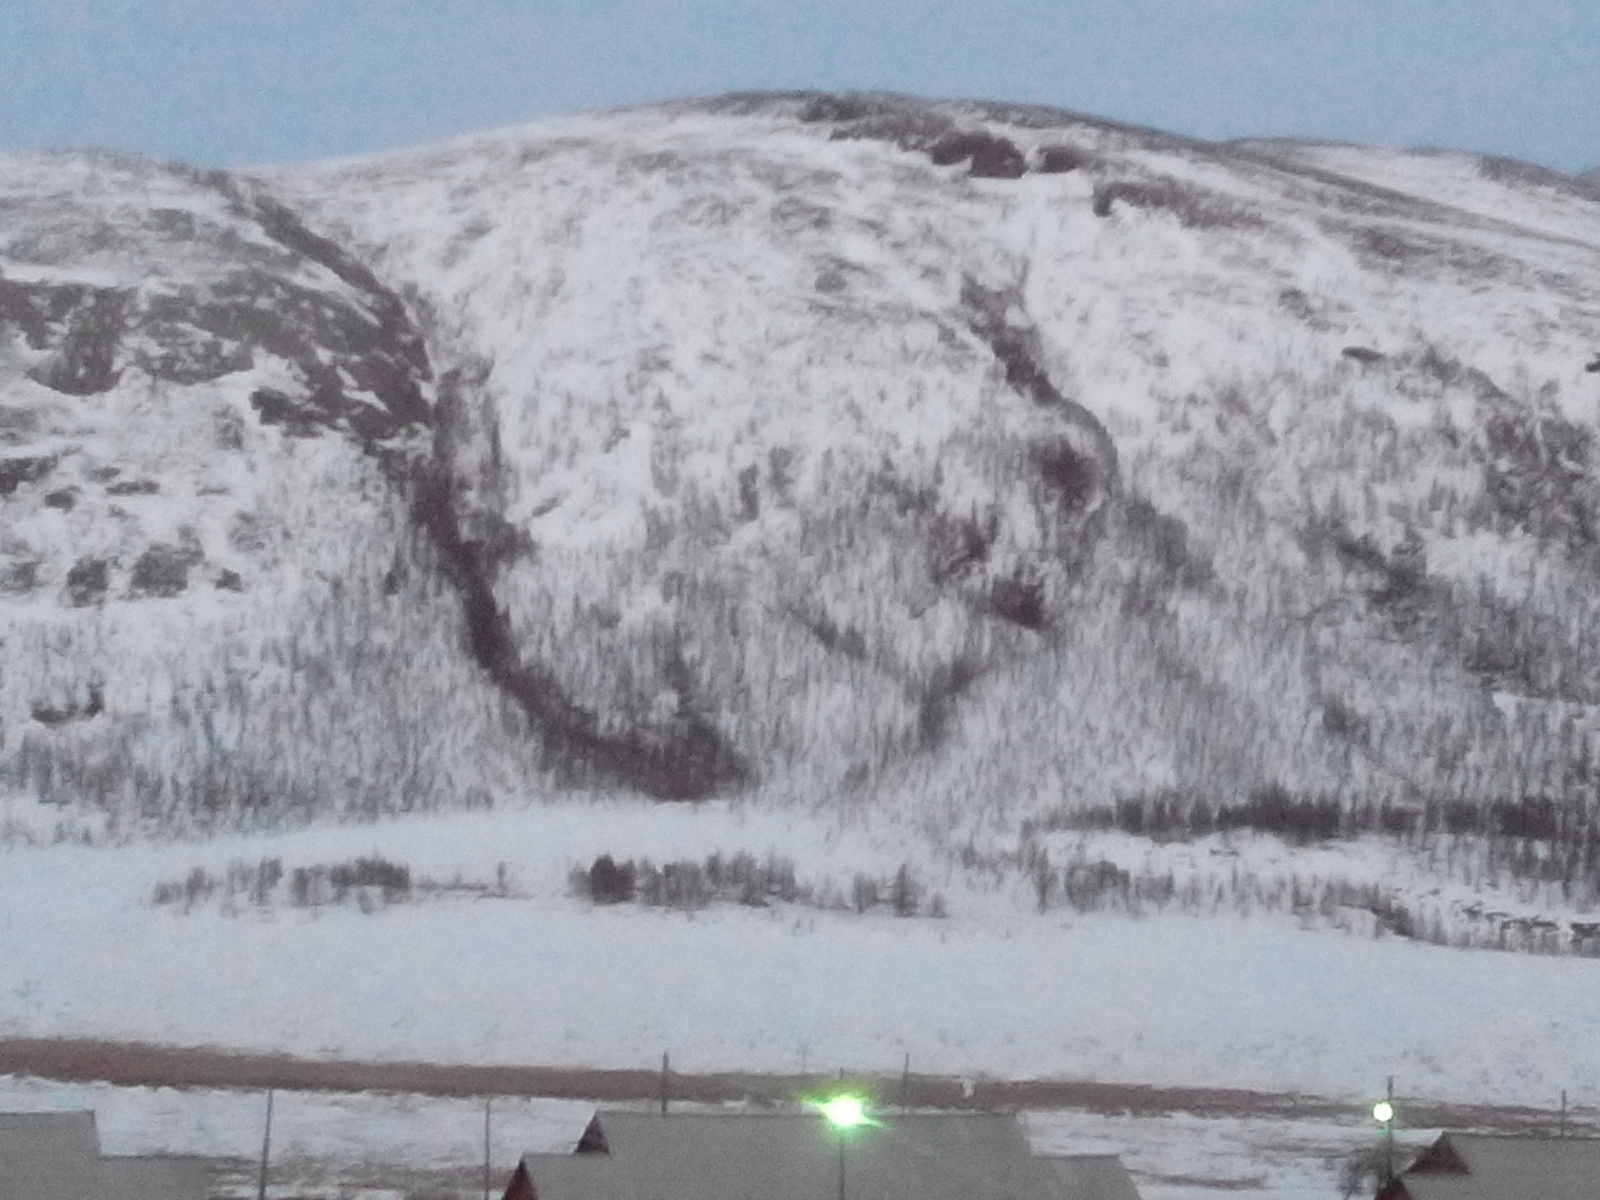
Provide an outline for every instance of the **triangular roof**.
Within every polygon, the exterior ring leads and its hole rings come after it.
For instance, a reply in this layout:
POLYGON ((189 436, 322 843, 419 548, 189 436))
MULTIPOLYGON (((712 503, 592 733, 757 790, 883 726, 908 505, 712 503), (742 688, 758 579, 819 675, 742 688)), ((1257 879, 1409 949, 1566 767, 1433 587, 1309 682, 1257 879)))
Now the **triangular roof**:
MULTIPOLYGON (((841 1136, 818 1114, 738 1114, 607 1112, 598 1115, 584 1136, 602 1135, 610 1153, 528 1154, 518 1172, 531 1184, 532 1198, 520 1192, 513 1200, 816 1200, 833 1200, 837 1193, 841 1136)), ((1008 1114, 892 1115, 843 1135, 846 1200, 1129 1200, 1131 1185, 1120 1189, 1103 1155, 1081 1169, 1065 1170, 1032 1155, 1019 1122, 1008 1114)))
POLYGON ((1600 1139, 1446 1133, 1383 1194, 1413 1200, 1600 1200, 1600 1139))

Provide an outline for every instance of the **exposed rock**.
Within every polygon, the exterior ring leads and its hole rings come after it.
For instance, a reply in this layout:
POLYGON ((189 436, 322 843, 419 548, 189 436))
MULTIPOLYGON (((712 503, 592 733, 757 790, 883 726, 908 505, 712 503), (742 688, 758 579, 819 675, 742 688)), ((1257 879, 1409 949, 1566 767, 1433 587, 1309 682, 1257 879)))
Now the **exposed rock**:
POLYGON ((154 544, 142 553, 134 564, 130 578, 129 591, 130 596, 169 598, 182 594, 188 588, 188 570, 204 557, 195 549, 164 544, 154 544))
POLYGON ((1026 159, 1011 140, 985 131, 961 131, 946 134, 935 141, 928 151, 931 161, 936 165, 949 165, 970 160, 970 174, 979 177, 1002 178, 1020 178, 1026 171, 1026 159))
POLYGON ((49 474, 56 468, 58 460, 55 456, 17 456, 0 459, 0 497, 11 496, 22 484, 36 482, 49 474))
POLYGON ((0 594, 19 595, 32 591, 37 585, 39 562, 35 560, 21 560, 0 564, 0 594))
POLYGON ((107 494, 115 496, 144 495, 158 494, 161 489, 158 481, 147 479, 120 481, 109 485, 106 489, 107 494))
POLYGON ((1365 366, 1382 362, 1388 357, 1384 353, 1367 347, 1355 346, 1344 346, 1341 351, 1342 356, 1353 360, 1365 366))
POLYGON ((67 602, 74 607, 82 607, 99 602, 104 598, 109 586, 109 564, 105 559, 83 558, 74 563, 66 577, 67 602))
POLYGON ((104 701, 103 684, 90 684, 87 690, 88 694, 87 700, 82 705, 75 702, 59 706, 37 700, 31 707, 32 720, 47 726, 55 727, 78 721, 93 719, 104 711, 104 701))
POLYGON ((1044 174, 1072 172, 1085 164, 1087 158, 1075 147, 1064 145, 1049 145, 1040 149, 1035 170, 1039 173, 1044 174))

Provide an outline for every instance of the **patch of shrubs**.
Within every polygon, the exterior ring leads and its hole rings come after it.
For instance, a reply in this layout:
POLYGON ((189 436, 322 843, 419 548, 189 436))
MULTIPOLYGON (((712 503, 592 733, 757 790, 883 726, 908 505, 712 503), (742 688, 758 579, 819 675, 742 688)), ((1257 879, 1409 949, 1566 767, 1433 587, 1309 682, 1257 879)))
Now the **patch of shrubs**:
POLYGON ((945 915, 942 896, 924 898, 926 890, 905 863, 887 880, 860 873, 854 877, 848 899, 831 880, 818 885, 799 882, 792 859, 772 853, 762 860, 744 851, 727 857, 717 851, 702 861, 680 860, 657 865, 648 859, 618 861, 610 854, 600 854, 587 869, 576 865, 568 875, 572 892, 601 905, 630 903, 692 911, 718 903, 733 903, 751 907, 766 907, 778 903, 866 912, 885 905, 898 916, 945 915))
MULTIPOLYGON (((409 867, 374 856, 335 864, 296 868, 287 873, 289 902, 297 907, 316 907, 325 904, 341 904, 354 897, 363 912, 374 911, 378 905, 411 900, 413 888, 409 867)), ((153 903, 159 906, 181 904, 186 913, 199 903, 218 897, 226 912, 235 912, 242 901, 263 908, 274 902, 286 875, 281 858, 268 858, 253 864, 240 860, 232 860, 221 877, 211 875, 203 866, 195 866, 184 879, 157 883, 153 893, 153 903)))
POLYGON ((1246 226, 1258 223, 1258 219, 1235 202, 1200 188, 1164 176, 1147 180, 1118 180, 1096 184, 1092 196, 1092 210, 1097 217, 1109 217, 1118 203, 1135 209, 1170 212, 1187 228, 1199 229, 1246 226))

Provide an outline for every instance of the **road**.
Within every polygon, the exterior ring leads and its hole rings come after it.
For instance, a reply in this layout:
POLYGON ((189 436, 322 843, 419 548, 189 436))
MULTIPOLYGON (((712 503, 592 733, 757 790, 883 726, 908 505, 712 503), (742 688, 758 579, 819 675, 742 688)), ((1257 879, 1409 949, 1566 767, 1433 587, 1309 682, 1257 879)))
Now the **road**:
MULTIPOLYGON (((376 1091, 441 1096, 521 1096, 592 1100, 603 1103, 655 1100, 663 1094, 663 1074, 657 1070, 610 1070, 512 1065, 476 1066, 407 1062, 359 1062, 238 1053, 219 1049, 71 1039, 0 1039, 0 1073, 76 1082, 104 1082, 123 1086, 355 1092, 376 1091)), ((1229 1088, 1178 1087, 1067 1080, 1005 1080, 912 1074, 908 1076, 856 1075, 847 1081, 884 1103, 947 1109, 1072 1109, 1112 1115, 1151 1116, 1180 1112, 1198 1115, 1302 1120, 1351 1118, 1354 1105, 1349 1099, 1229 1088)), ((778 1101, 807 1095, 837 1084, 837 1077, 730 1073, 690 1074, 671 1072, 666 1075, 667 1095, 674 1101, 709 1103, 750 1098, 778 1101)), ((1554 1128, 1558 1119, 1554 1111, 1527 1107, 1449 1104, 1413 1100, 1406 1104, 1407 1124, 1414 1128, 1470 1128, 1521 1132, 1554 1128)), ((1600 1128, 1600 1111, 1578 1108, 1568 1114, 1572 1131, 1600 1128)))

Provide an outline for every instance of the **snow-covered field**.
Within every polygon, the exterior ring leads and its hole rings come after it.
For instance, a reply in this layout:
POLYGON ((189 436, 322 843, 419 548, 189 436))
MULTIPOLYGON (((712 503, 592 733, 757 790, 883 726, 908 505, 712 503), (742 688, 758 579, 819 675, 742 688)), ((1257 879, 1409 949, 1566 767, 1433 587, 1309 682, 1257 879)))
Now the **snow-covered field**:
POLYGON ((188 843, 35 846, 0 852, 0 1035, 93 1036, 304 1055, 461 1063, 650 1068, 666 1050, 680 1071, 898 1070, 907 1053, 916 1072, 1253 1088, 1359 1098, 1395 1074, 1408 1094, 1443 1100, 1551 1105, 1563 1087, 1582 1105, 1600 1072, 1600 961, 1443 948, 1270 911, 1040 913, 1025 875, 944 868, 902 830, 729 805, 659 806, 593 801, 188 843), (896 918, 889 909, 717 903, 694 911, 592 903, 570 894, 569 872, 598 856, 699 861, 712 852, 788 855, 799 879, 843 895, 856 873, 888 878, 902 862, 925 889, 943 888, 947 917, 896 918), (184 880, 198 865, 220 880, 231 862, 279 858, 286 872, 366 856, 409 866, 416 884, 408 901, 295 906, 281 883, 264 905, 242 894, 155 905, 156 885, 184 880), (426 890, 422 881, 482 886, 426 890))

